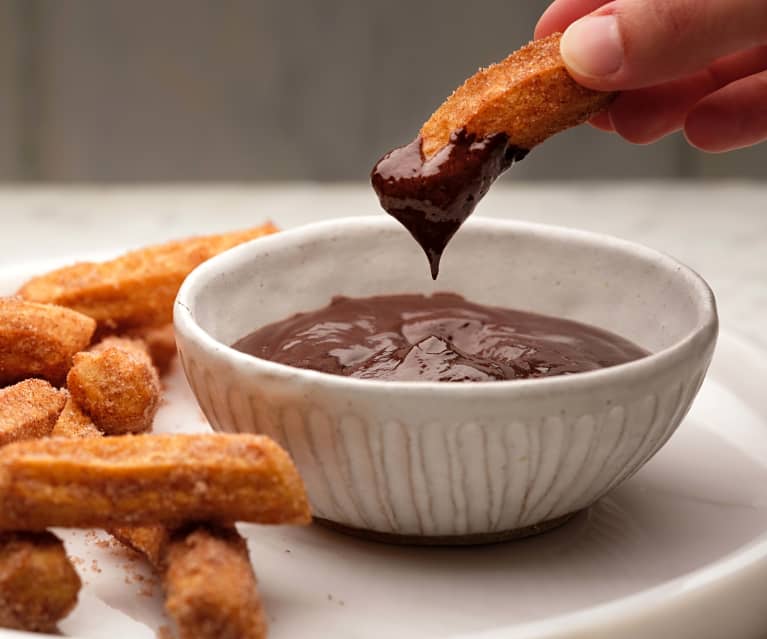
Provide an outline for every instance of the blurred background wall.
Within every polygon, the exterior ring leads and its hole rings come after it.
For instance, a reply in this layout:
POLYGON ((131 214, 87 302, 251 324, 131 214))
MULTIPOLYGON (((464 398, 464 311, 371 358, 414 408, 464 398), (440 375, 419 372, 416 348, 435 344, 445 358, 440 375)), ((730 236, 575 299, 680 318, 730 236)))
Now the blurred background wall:
MULTIPOLYGON (((364 180, 376 158, 392 146, 410 141, 424 119, 467 75, 525 43, 548 0, 389 0, 385 2, 361 0, 0 0, 0 180, 7 181, 316 180, 364 180)), ((514 171, 518 179, 678 178, 713 177, 760 178, 767 176, 767 145, 725 155, 704 155, 688 147, 680 135, 646 147, 633 146, 584 126, 555 137, 514 171)))

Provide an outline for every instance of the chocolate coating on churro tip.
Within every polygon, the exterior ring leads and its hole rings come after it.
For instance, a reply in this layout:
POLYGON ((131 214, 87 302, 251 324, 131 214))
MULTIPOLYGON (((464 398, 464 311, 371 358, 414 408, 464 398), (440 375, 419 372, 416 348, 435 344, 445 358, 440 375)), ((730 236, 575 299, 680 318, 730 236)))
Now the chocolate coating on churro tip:
POLYGON ((446 245, 486 192, 495 179, 515 161, 522 159, 528 151, 555 133, 584 122, 609 104, 615 94, 596 91, 577 84, 569 74, 559 53, 560 33, 529 43, 500 62, 480 70, 454 91, 424 124, 417 139, 409 145, 392 151, 382 158, 373 170, 372 181, 384 209, 402 222, 428 254, 432 275, 436 279, 441 255, 446 245))
POLYGON ((437 278, 442 254, 449 241, 468 217, 496 179, 515 162, 524 158, 529 151, 508 144, 507 134, 501 133, 481 138, 462 129, 451 136, 450 141, 441 151, 428 158, 423 156, 421 136, 409 144, 390 151, 376 164, 371 174, 371 181, 383 208, 404 225, 426 253, 433 279, 437 278))

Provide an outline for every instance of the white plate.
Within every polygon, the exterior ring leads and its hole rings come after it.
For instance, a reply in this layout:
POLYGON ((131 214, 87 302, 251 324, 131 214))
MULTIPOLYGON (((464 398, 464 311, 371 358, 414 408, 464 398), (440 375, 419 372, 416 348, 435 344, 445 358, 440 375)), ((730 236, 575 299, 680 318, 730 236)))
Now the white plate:
MULTIPOLYGON (((304 637, 430 639, 485 639, 644 638, 747 639, 767 636, 767 398, 767 355, 724 332, 708 376, 690 413, 670 443, 639 473, 589 511, 558 530, 533 539, 492 546, 455 549, 400 548, 360 541, 314 526, 305 529, 240 526, 247 538, 269 618, 272 639, 299 639, 304 637)), ((90 639, 122 637, 151 638, 165 622, 159 585, 145 568, 100 536, 82 531, 61 531, 85 584, 76 611, 60 625, 65 635, 90 639)), ((167 398, 156 419, 157 432, 205 431, 208 427, 177 366, 166 380, 167 398)), ((12 293, 23 280, 44 267, 27 264, 0 270, 0 293, 12 293)), ((1 638, 34 636, 0 629, 1 638)))

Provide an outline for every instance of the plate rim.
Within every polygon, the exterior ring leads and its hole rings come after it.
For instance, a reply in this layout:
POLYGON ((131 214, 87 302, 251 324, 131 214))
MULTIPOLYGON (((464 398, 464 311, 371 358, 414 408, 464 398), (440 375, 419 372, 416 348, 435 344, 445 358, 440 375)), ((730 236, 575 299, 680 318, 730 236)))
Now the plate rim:
MULTIPOLYGON (((478 632, 448 635, 445 639, 506 639, 508 631, 514 631, 514 639, 564 639, 579 637, 595 637, 595 632, 609 636, 627 638, 626 634, 616 635, 622 629, 618 627, 627 621, 645 624, 647 620, 644 615, 663 609, 668 614, 693 614, 712 605, 710 598, 716 599, 722 595, 717 590, 724 580, 736 578, 738 574, 750 568, 760 570, 767 579, 767 527, 763 533, 714 561, 657 585, 617 599, 553 617, 512 626, 502 626, 478 632)), ((734 352, 748 360, 748 365, 763 369, 767 377, 767 351, 736 332, 724 329, 720 334, 714 358, 729 356, 734 352)), ((767 633, 767 619, 761 631, 767 633)), ((643 632, 654 631, 644 626, 643 632)), ((687 636, 676 634, 675 639, 687 636)), ((703 637, 697 630, 695 636, 703 637)))

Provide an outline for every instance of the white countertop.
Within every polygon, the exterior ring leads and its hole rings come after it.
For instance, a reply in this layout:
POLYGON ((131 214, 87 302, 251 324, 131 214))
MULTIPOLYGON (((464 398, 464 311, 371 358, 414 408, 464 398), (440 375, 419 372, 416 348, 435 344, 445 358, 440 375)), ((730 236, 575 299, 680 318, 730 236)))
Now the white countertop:
MULTIPOLYGON (((705 184, 696 183, 580 184, 536 184, 502 184, 494 188, 480 206, 477 215, 513 218, 598 231, 636 241, 667 252, 697 270, 709 281, 718 299, 723 327, 767 346, 767 184, 743 183, 705 184)), ((0 268, 18 263, 71 257, 116 250, 188 235, 249 226, 268 218, 284 228, 332 217, 368 214, 383 215, 371 190, 367 185, 286 184, 265 186, 157 186, 75 188, 65 187, 0 188, 0 268)))

